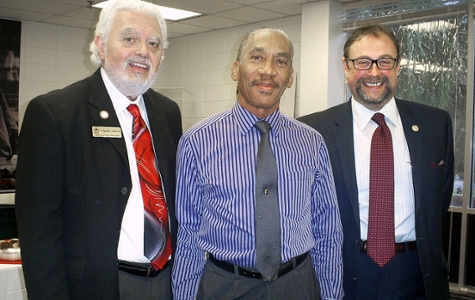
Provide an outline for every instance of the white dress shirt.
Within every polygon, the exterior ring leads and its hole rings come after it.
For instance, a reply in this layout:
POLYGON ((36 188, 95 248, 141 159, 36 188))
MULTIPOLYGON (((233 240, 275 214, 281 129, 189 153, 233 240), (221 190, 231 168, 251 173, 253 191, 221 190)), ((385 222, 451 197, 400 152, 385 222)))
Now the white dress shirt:
MULTIPOLYGON (((415 211, 413 182, 412 181, 412 170, 409 150, 407 145, 401 120, 394 98, 392 98, 379 112, 385 115, 385 120, 391 132, 393 142, 394 160, 394 178, 395 188, 394 192, 395 200, 394 206, 395 216, 395 242, 399 243, 416 240, 414 211, 415 211)), ((369 201, 370 153, 372 136, 375 130, 379 125, 370 119, 376 112, 368 109, 352 98, 353 127, 355 163, 355 168, 358 188, 361 240, 367 240, 369 201)))
POLYGON ((123 137, 126 145, 132 184, 132 188, 122 220, 118 249, 118 259, 133 262, 141 262, 146 263, 150 262, 144 255, 143 244, 144 246, 144 208, 143 201, 134 149, 133 147, 132 134, 133 118, 127 108, 130 104, 134 104, 138 105, 142 117, 149 128, 149 125, 142 94, 136 100, 132 101, 123 95, 112 83, 103 69, 101 67, 101 74, 107 90, 113 104, 115 112, 119 120, 123 137))

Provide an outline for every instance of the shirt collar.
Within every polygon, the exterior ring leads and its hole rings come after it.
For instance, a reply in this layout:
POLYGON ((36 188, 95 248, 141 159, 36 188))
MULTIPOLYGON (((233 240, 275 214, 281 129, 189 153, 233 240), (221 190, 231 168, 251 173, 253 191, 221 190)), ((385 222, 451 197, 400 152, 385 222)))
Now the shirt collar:
POLYGON ((281 117, 280 110, 278 109, 270 115, 262 119, 257 118, 254 114, 251 113, 240 105, 239 101, 236 101, 232 109, 232 113, 236 120, 236 122, 242 133, 245 134, 249 132, 253 128, 255 123, 260 120, 265 120, 270 124, 272 133, 273 131, 275 135, 279 132, 281 125, 281 117))
POLYGON ((351 104, 353 115, 354 121, 356 125, 362 132, 366 126, 371 122, 371 119, 375 113, 379 112, 385 115, 385 120, 390 122, 394 126, 396 126, 398 117, 398 111, 394 96, 383 108, 378 111, 373 111, 367 108, 361 104, 352 97, 351 100, 351 104))
POLYGON ((115 110, 117 114, 122 112, 127 109, 130 104, 135 104, 139 106, 141 113, 145 111, 145 107, 142 95, 141 95, 136 99, 132 101, 120 92, 111 81, 104 69, 101 67, 100 72, 101 70, 101 75, 106 88, 110 97, 115 110))

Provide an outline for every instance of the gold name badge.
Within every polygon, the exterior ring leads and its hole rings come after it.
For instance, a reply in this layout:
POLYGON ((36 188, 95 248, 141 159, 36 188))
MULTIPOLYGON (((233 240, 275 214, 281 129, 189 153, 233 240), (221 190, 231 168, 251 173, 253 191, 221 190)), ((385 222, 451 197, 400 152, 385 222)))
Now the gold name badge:
POLYGON ((97 126, 93 126, 92 129, 92 133, 93 137, 104 138, 120 138, 122 137, 121 128, 119 127, 109 127, 97 126))

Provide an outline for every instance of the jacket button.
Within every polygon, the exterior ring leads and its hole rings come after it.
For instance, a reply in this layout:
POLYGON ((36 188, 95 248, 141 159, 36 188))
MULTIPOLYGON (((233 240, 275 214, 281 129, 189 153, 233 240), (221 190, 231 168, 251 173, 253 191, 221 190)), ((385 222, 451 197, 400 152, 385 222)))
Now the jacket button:
POLYGON ((126 195, 128 193, 128 189, 125 187, 124 186, 121 190, 121 194, 124 195, 126 195))
POLYGON ((101 199, 96 199, 95 203, 98 205, 102 204, 101 203, 101 199))
POLYGON ((355 283, 357 281, 357 277, 353 277, 352 279, 355 283))

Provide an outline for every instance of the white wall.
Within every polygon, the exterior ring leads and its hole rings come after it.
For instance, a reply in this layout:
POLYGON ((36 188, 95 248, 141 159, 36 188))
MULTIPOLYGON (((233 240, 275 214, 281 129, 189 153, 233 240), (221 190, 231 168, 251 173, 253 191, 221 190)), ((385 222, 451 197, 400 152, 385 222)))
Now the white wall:
MULTIPOLYGON (((161 67, 158 79, 153 88, 170 97, 178 103, 182 111, 184 131, 199 121, 215 113, 231 107, 235 101, 236 83, 230 78, 231 66, 236 57, 238 45, 246 33, 258 27, 269 26, 281 28, 289 35, 294 45, 294 86, 284 93, 281 103, 281 110, 288 115, 296 117, 324 109, 346 101, 344 77, 341 63, 342 49, 345 36, 341 29, 341 4, 328 0, 322 0, 303 5, 301 15, 203 33, 168 39, 170 44, 161 67)), ((89 60, 89 44, 93 37, 93 30, 83 29, 32 22, 22 22, 19 110, 20 125, 28 102, 36 96, 58 88, 62 88, 93 73, 97 69, 89 60)))
MULTIPOLYGON (((236 58, 237 50, 242 39, 250 31, 261 26, 271 26, 280 28, 288 34, 294 44, 294 71, 298 74, 300 67, 300 38, 301 16, 291 17, 221 30, 170 39, 170 45, 166 52, 161 71, 157 83, 157 90, 176 99, 181 106, 183 118, 183 126, 185 130, 195 123, 213 114, 231 107, 234 103, 236 98, 236 84, 231 78, 231 67, 236 58), (178 99, 181 95, 183 99, 178 99)), ((285 112, 293 116, 294 98, 296 89, 292 88, 284 94, 282 102, 285 112)), ((298 84, 298 80, 293 83, 298 84)))
MULTIPOLYGON (((176 101, 181 106, 184 131, 200 120, 215 113, 231 107, 235 100, 236 85, 230 77, 231 66, 235 59, 240 41, 248 31, 263 26, 273 26, 281 28, 289 35, 294 45, 294 68, 297 75, 300 67, 300 39, 301 17, 296 16, 260 23, 175 38, 170 38, 168 48, 161 66, 159 76, 153 87, 176 101)), ((58 88, 62 88, 93 73, 97 69, 89 60, 90 53, 88 50, 89 44, 93 37, 93 31, 84 29, 30 22, 22 22, 22 27, 19 105, 19 119, 21 123, 28 102, 36 96, 58 88)), ((293 109, 294 95, 286 93, 283 101, 293 109)), ((290 90, 293 94, 299 88, 290 90)))
POLYGON ((93 73, 96 68, 89 60, 88 46, 93 36, 92 30, 88 30, 76 28, 32 22, 22 22, 22 29, 20 63, 19 108, 19 123, 23 118, 24 112, 29 101, 36 96, 50 91, 54 89, 62 88, 93 73))
POLYGON ((345 101, 344 88, 344 74, 341 60, 342 54, 342 50, 345 40, 345 35, 342 30, 341 13, 342 8, 341 3, 327 0, 303 4, 302 15, 302 43, 301 58, 304 63, 301 67, 300 95, 301 95, 296 115, 299 116, 305 115, 316 111, 320 111, 345 101))

